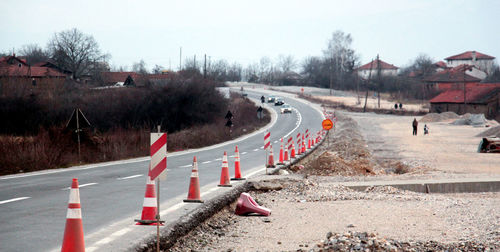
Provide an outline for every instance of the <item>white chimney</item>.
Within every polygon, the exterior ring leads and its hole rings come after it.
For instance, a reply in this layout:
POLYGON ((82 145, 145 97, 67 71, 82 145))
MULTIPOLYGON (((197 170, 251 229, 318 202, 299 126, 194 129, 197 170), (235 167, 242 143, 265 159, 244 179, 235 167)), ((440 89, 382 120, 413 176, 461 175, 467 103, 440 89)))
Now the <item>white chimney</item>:
POLYGON ((476 51, 472 51, 472 61, 475 62, 476 60, 476 51))

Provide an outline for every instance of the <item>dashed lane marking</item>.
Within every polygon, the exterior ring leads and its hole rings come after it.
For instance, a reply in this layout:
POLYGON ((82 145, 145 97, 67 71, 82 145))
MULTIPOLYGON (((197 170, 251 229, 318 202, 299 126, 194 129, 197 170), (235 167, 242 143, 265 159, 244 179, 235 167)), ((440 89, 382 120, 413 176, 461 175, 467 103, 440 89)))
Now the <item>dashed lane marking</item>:
POLYGON ((242 152, 241 155, 243 155, 247 154, 247 152, 242 152))
MULTIPOLYGON (((97 183, 86 183, 88 184, 83 184, 79 185, 79 189, 80 188, 84 187, 99 184, 97 183)), ((72 187, 68 187, 63 189, 61 190, 70 190, 71 188, 72 187)))
POLYGON ((204 161, 206 162, 202 162, 202 164, 207 164, 213 162, 211 161, 204 161))
POLYGON ((13 202, 23 200, 31 198, 29 197, 20 197, 11 199, 8 200, 0 201, 0 205, 3 204, 13 202))
POLYGON ((142 174, 138 174, 136 175, 129 176, 127 177, 117 178, 117 180, 123 180, 135 178, 143 176, 142 174))
POLYGON ((259 151, 258 147, 257 149, 252 150, 255 152, 255 151, 259 151))

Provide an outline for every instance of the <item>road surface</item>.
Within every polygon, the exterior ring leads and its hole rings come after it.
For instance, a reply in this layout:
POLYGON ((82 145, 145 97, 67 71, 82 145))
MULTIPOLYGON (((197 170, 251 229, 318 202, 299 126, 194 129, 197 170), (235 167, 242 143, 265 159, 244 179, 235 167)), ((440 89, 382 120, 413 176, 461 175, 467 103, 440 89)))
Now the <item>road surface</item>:
MULTIPOLYGON (((138 239, 154 232, 156 228, 134 225, 134 218, 140 218, 144 196, 146 177, 149 161, 149 157, 62 169, 59 169, 0 177, 0 251, 60 251, 64 231, 69 193, 72 178, 79 178, 83 225, 87 251, 122 251, 134 244, 138 239)), ((223 152, 227 151, 229 156, 230 174, 234 176, 234 149, 237 144, 240 151, 243 177, 264 172, 265 153, 262 148, 264 131, 238 138, 234 141, 200 149, 168 154, 168 168, 167 179, 161 182, 160 193, 162 218, 168 222, 199 205, 182 203, 182 199, 187 196, 193 156, 197 155, 202 196, 203 200, 229 189, 217 187, 220 177, 223 152)), ((291 95, 282 93, 286 102, 296 109, 292 114, 279 114, 279 106, 274 106, 269 103, 269 107, 277 112, 277 121, 269 127, 276 162, 278 157, 280 145, 278 141, 282 136, 289 135, 296 136, 297 132, 303 132, 307 129, 316 133, 321 127, 322 117, 318 108, 291 98, 291 95)), ((262 89, 245 90, 251 98, 258 99, 263 94, 267 96, 272 92, 262 89)))

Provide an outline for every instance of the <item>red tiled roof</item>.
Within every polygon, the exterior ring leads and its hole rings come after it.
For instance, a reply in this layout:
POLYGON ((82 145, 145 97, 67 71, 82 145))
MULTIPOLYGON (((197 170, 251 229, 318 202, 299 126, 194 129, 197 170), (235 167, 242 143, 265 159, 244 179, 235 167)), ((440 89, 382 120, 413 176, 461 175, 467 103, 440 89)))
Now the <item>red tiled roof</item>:
POLYGON ((474 66, 467 65, 461 64, 463 65, 460 65, 450 69, 446 69, 440 72, 438 72, 424 79, 424 81, 429 82, 446 82, 450 83, 461 82, 478 82, 482 80, 472 76, 471 76, 464 72, 469 69, 473 67, 474 66))
POLYGON ((364 65, 360 66, 357 70, 370 70, 370 69, 374 70, 378 69, 378 64, 380 64, 380 68, 383 69, 397 69, 399 68, 391 64, 389 64, 381 60, 373 60, 373 61, 364 65))
MULTIPOLYGON (((500 91, 500 86, 494 85, 482 85, 480 86, 471 86, 466 88, 467 103, 480 103, 485 102, 483 98, 491 93, 500 91)), ((455 89, 453 90, 448 90, 441 93, 435 97, 430 100, 430 103, 464 103, 464 93, 463 89, 455 89)))
POLYGON ((67 77, 67 75, 56 70, 51 68, 45 67, 34 67, 24 66, 20 67, 13 65, 11 66, 5 67, 1 67, 0 70, 0 76, 17 77, 36 77, 34 78, 43 77, 54 77, 63 78, 67 77))
POLYGON ((5 56, 0 58, 0 66, 4 67, 14 65, 18 65, 16 64, 20 63, 23 65, 27 66, 26 59, 22 59, 15 56, 5 56))
POLYGON ((103 72, 102 75, 104 81, 109 83, 124 82, 126 82, 125 81, 129 75, 134 79, 136 79, 139 75, 138 73, 132 72, 103 72))
POLYGON ((445 62, 441 61, 434 63, 435 66, 443 68, 447 68, 447 64, 445 62))
POLYGON ((445 58, 445 60, 469 60, 473 58, 473 54, 475 53, 476 55, 476 59, 494 59, 496 58, 485 54, 474 51, 468 51, 466 52, 445 58))

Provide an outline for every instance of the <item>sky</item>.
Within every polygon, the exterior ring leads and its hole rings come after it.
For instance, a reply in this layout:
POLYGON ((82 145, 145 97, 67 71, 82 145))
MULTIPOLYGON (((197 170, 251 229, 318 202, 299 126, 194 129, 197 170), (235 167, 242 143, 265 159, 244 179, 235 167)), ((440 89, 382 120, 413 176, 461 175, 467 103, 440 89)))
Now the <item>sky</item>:
POLYGON ((103 52, 111 55, 110 65, 114 67, 129 67, 142 59, 150 70, 156 64, 176 71, 179 66, 179 53, 182 46, 182 60, 196 56, 198 61, 206 55, 211 61, 225 59, 230 63, 237 62, 244 66, 258 62, 263 56, 275 61, 279 55, 293 55, 299 64, 307 56, 321 56, 333 32, 340 30, 351 35, 353 39, 352 47, 358 54, 362 64, 367 63, 379 55, 382 60, 400 67, 407 65, 421 53, 427 54, 436 61, 467 51, 473 50, 500 58, 500 0, 393 0, 363 1, 311 0, 305 1, 285 0, 281 1, 263 0, 240 1, 236 0, 180 0, 176 1, 162 0, 22 0, 0 0, 0 52, 9 52, 20 49, 23 45, 35 43, 45 48, 51 37, 57 32, 75 28, 94 37, 103 52))

